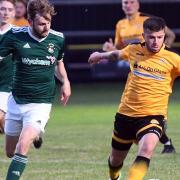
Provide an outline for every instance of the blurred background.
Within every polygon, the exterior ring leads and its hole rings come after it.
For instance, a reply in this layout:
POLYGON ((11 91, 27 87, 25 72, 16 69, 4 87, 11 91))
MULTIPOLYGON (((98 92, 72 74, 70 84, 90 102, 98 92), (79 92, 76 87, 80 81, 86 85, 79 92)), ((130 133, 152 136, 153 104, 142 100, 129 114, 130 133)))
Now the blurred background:
MULTIPOLYGON (((114 40, 115 26, 119 19, 125 17, 124 13, 121 8, 121 0, 50 0, 55 6, 57 14, 53 19, 52 27, 56 30, 60 31, 64 33, 66 38, 66 51, 65 62, 69 77, 71 81, 85 81, 110 80, 125 80, 129 70, 127 66, 121 67, 117 71, 113 66, 109 66, 103 65, 100 67, 97 66, 92 68, 88 65, 87 61, 90 53, 97 50, 102 52, 102 44, 109 39, 110 36, 114 40)), ((144 12, 145 13, 162 17, 166 20, 168 27, 172 29, 176 35, 175 44, 174 42, 173 46, 176 50, 180 50, 180 24, 178 18, 178 12, 180 12, 180 0, 141 0, 140 12, 144 12)))

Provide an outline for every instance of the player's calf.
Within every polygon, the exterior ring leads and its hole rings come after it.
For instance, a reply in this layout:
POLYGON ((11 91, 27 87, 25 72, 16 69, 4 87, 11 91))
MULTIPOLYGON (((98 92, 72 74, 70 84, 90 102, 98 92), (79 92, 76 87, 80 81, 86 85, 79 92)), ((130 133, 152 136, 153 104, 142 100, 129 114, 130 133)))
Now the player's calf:
POLYGON ((5 116, 4 111, 3 113, 0 109, 0 134, 4 134, 4 125, 5 121, 4 118, 5 116))

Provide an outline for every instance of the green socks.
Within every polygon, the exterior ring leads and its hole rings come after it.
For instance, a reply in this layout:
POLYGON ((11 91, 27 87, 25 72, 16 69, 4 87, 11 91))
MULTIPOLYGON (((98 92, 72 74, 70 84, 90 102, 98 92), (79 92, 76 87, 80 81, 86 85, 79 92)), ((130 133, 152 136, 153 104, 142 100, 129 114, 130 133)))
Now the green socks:
POLYGON ((28 161, 27 158, 28 157, 20 154, 15 154, 12 159, 11 163, 9 167, 7 175, 6 180, 19 180, 23 172, 28 161))

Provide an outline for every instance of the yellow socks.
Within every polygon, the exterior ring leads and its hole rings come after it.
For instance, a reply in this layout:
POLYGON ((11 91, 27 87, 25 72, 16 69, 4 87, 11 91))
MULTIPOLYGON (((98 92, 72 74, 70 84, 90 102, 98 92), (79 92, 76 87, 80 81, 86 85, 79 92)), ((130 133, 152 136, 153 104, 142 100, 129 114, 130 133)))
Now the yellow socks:
POLYGON ((109 176, 111 180, 117 180, 120 175, 120 169, 122 168, 123 164, 120 165, 116 167, 114 167, 110 164, 110 160, 108 160, 109 170, 109 176))
POLYGON ((146 174, 149 166, 150 161, 151 160, 145 157, 139 156, 137 156, 137 158, 135 160, 128 173, 128 177, 127 180, 143 180, 143 178, 146 174))

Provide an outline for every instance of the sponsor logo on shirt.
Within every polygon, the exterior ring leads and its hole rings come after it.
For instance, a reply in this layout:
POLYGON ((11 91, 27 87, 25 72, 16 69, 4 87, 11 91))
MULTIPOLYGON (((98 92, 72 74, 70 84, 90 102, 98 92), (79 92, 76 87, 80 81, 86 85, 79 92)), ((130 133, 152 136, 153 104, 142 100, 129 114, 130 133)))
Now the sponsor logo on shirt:
POLYGON ((53 56, 46 56, 46 58, 50 60, 51 64, 55 64, 54 63, 56 60, 57 59, 53 56))
POLYGON ((137 68, 142 69, 149 72, 153 72, 161 74, 166 74, 166 72, 161 70, 157 68, 153 68, 148 66, 144 66, 140 64, 139 65, 136 61, 134 64, 134 68, 137 68))
POLYGON ((23 64, 32 65, 36 65, 49 66, 55 63, 56 59, 54 56, 46 56, 47 59, 41 59, 37 58, 33 59, 27 58, 22 58, 22 62, 23 64))
POLYGON ((33 59, 26 58, 22 58, 22 63, 24 64, 31 65, 35 65, 50 66, 51 64, 52 63, 48 60, 41 60, 37 58, 33 59))

